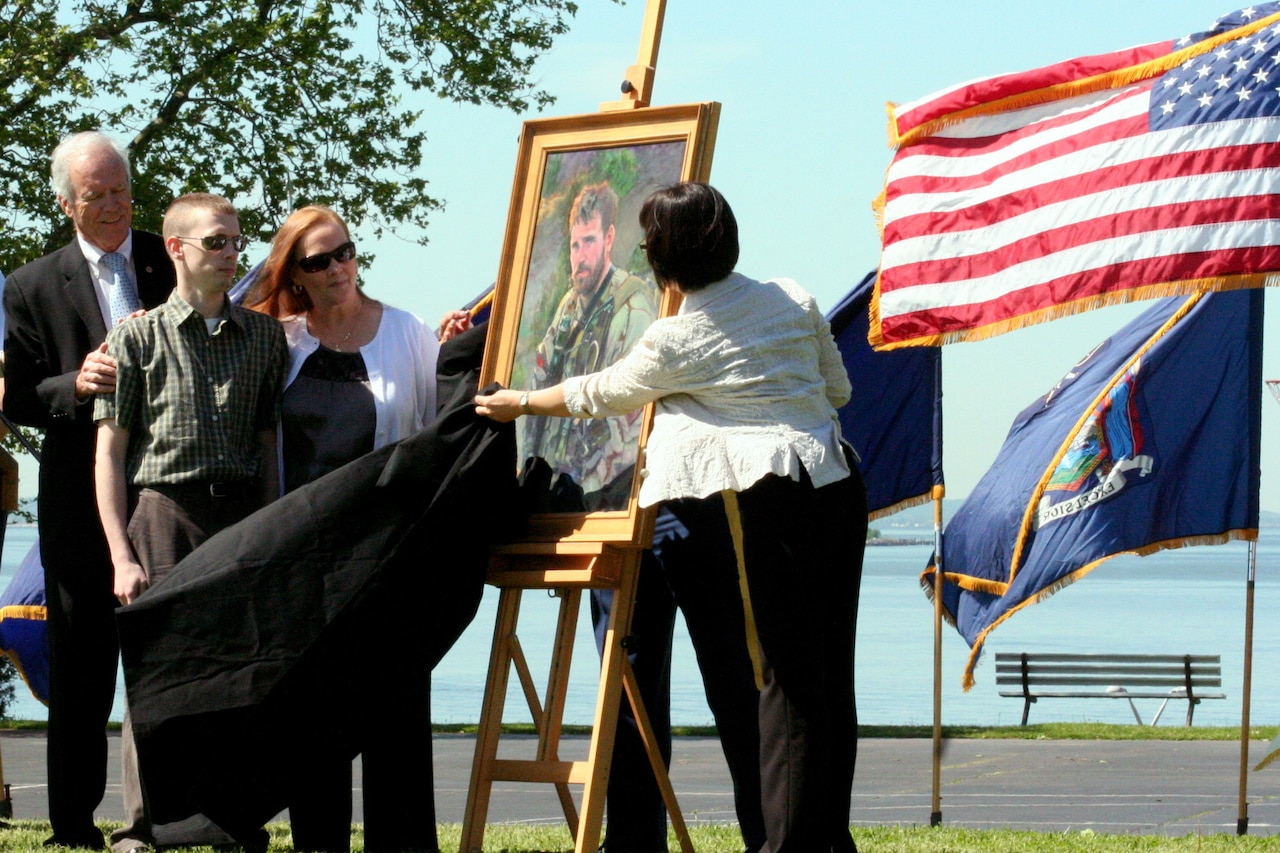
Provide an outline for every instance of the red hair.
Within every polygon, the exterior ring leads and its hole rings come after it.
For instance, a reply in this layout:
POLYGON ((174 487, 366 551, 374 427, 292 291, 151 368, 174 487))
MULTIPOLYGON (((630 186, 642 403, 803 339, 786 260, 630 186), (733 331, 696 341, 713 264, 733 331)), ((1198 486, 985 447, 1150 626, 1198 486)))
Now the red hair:
POLYGON ((296 268, 294 254, 297 244, 310 229, 321 223, 334 223, 340 226, 350 240, 350 232, 344 220, 333 209, 320 205, 309 205, 299 209, 289 216, 273 238, 270 252, 259 273, 252 290, 245 302, 246 307, 279 318, 306 312, 313 307, 307 291, 295 292, 293 286, 293 274, 296 268))

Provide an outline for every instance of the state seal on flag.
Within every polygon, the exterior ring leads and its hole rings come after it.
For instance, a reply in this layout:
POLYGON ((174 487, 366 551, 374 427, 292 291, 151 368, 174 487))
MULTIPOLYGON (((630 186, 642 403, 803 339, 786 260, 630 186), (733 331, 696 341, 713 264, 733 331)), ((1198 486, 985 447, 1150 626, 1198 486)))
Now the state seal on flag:
POLYGON ((1116 496, 1136 479, 1140 482, 1153 473, 1155 461, 1148 432, 1143 426, 1139 403, 1138 382, 1142 359, 1137 359, 1094 408, 1073 436, 1069 446, 1050 476, 1037 509, 1037 529, 1056 520, 1082 512, 1103 501, 1116 496))

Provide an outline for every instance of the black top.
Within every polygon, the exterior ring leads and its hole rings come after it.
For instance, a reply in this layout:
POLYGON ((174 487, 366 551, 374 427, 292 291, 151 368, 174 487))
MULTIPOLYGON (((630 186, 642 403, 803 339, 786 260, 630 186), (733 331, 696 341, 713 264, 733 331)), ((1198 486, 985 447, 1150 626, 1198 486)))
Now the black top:
POLYGON ((328 349, 322 346, 309 356, 303 364, 298 375, 284 393, 281 406, 285 492, 289 492, 324 475, 373 450, 376 427, 375 401, 368 384, 367 368, 360 352, 345 353, 328 349))

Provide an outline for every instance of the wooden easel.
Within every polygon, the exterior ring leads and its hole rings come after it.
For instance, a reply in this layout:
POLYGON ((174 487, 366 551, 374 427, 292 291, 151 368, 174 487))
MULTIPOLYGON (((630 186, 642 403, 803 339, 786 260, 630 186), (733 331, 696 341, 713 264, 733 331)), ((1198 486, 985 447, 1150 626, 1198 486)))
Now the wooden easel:
MULTIPOLYGON (((496 550, 491 559, 486 580, 501 591, 460 846, 461 853, 481 852, 492 787, 495 780, 554 784, 578 853, 594 853, 598 848, 621 695, 625 691, 676 834, 685 853, 694 851, 623 645, 630 628, 642 549, 591 542, 564 542, 516 545, 496 550), (602 654, 598 695, 588 753, 585 761, 562 761, 559 754, 564 707, 582 591, 609 588, 615 593, 602 654), (516 632, 523 590, 554 590, 561 603, 544 701, 540 699, 516 632), (508 680, 514 666, 537 731, 537 748, 533 759, 498 759, 498 751, 508 680), (580 814, 567 786, 583 784, 580 814)), ((627 69, 620 101, 601 103, 601 112, 646 107, 650 101, 666 0, 648 0, 637 63, 627 69)))
POLYGON ((631 622, 641 550, 590 543, 561 543, 516 545, 498 551, 491 559, 487 580, 501 591, 460 848, 463 853, 481 850, 492 785, 496 780, 554 784, 578 853, 593 853, 598 847, 621 694, 625 689, 673 826, 685 853, 694 852, 623 645, 631 622), (563 761, 558 757, 564 707, 582 590, 613 589, 615 595, 602 654, 598 695, 588 754, 585 761, 563 761), (522 592, 527 589, 554 589, 560 598, 560 609, 545 698, 541 703, 516 632, 522 592), (538 737, 534 759, 499 759, 497 755, 509 675, 513 665, 532 714, 538 737), (581 814, 577 810, 567 785, 583 784, 581 814))

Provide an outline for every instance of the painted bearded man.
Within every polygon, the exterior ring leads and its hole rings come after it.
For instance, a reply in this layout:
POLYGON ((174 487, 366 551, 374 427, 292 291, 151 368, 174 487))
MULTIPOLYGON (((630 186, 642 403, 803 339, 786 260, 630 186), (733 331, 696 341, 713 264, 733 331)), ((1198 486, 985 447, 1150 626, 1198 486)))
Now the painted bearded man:
MULTIPOLYGON (((535 386, 553 386, 564 378, 596 372, 621 358, 657 316, 657 287, 651 282, 613 265, 611 258, 619 200, 607 181, 583 187, 572 204, 568 218, 571 286, 557 307, 552 322, 536 351, 535 386)), ((627 505, 637 453, 641 414, 637 412, 627 416, 601 420, 545 418, 532 419, 525 439, 525 457, 543 457, 560 480, 554 510, 619 510, 627 505), (580 506, 576 487, 581 487, 580 506)))

